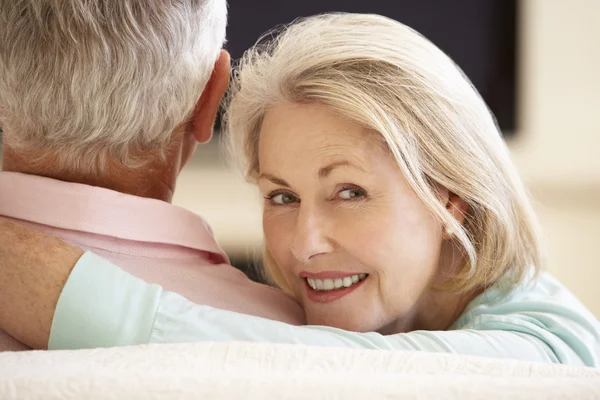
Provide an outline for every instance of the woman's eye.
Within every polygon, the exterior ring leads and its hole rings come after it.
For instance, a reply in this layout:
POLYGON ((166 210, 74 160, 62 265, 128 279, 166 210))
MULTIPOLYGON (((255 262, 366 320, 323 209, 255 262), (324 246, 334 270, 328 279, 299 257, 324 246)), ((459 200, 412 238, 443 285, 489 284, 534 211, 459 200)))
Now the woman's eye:
POLYGON ((365 196, 365 192, 363 191, 364 190, 351 188, 352 189, 345 189, 339 192, 339 197, 344 200, 350 200, 365 196))
POLYGON ((296 202, 297 200, 298 199, 294 196, 288 193, 280 193, 274 195, 270 197, 270 200, 275 204, 280 205, 284 205, 296 202))

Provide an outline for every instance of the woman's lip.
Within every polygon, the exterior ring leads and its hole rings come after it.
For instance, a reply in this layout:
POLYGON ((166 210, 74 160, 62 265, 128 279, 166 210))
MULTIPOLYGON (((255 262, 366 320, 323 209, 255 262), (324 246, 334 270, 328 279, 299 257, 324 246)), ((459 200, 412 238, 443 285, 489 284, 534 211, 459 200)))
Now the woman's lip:
POLYGON ((308 297, 312 301, 318 303, 327 303, 335 301, 349 294, 363 285, 363 284, 369 277, 368 275, 367 277, 355 284, 349 287, 344 287, 328 291, 320 291, 313 289, 308 283, 306 279, 304 279, 308 297))
POLYGON ((318 279, 322 280, 327 279, 342 279, 346 277, 350 277, 354 275, 359 275, 363 272, 353 272, 331 271, 326 271, 317 273, 305 272, 303 271, 298 275, 302 278, 318 279))

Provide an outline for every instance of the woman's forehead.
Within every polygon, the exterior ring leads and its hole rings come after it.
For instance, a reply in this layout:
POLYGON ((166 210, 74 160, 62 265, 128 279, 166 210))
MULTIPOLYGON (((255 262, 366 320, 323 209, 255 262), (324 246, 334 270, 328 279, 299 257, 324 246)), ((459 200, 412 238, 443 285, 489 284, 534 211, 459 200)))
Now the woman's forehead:
POLYGON ((382 176, 390 176, 393 180, 398 178, 399 166, 378 132, 366 129, 352 121, 329 110, 326 106, 316 105, 292 105, 275 108, 265 119, 265 123, 261 132, 261 140, 259 152, 258 172, 259 176, 270 175, 292 179, 306 173, 315 179, 323 180, 338 168, 355 173, 382 176))
POLYGON ((352 120, 337 113, 326 106, 318 104, 301 104, 283 103, 269 109, 265 116, 260 134, 259 149, 262 157, 292 153, 300 155, 305 151, 315 156, 339 153, 367 154, 381 149, 381 136, 376 132, 366 129, 352 120))

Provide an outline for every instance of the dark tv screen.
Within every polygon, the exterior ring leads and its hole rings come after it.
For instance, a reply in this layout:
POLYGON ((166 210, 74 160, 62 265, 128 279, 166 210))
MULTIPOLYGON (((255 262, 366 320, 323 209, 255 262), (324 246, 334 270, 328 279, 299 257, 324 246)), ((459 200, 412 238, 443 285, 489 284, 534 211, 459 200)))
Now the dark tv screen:
POLYGON ((240 58, 244 51, 253 45, 260 35, 278 25, 286 24, 299 17, 334 11, 381 14, 407 24, 428 38, 449 55, 464 71, 479 91, 497 119, 504 134, 510 136, 516 129, 516 91, 517 17, 518 7, 517 0, 452 0, 306 0, 300 1, 278 0, 229 0, 228 42, 226 46, 234 59, 240 58))

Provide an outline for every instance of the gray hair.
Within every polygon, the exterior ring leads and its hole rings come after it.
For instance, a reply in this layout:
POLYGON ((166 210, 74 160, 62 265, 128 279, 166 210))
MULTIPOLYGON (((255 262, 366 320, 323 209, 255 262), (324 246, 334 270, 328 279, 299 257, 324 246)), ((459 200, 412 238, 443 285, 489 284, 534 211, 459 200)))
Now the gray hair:
POLYGON ((91 171, 101 168, 107 156, 114 156, 130 167, 142 164, 132 156, 133 150, 164 149, 176 127, 188 119, 209 78, 225 38, 226 0, 158 0, 149 2, 142 0, 0 0, 0 126, 4 128, 5 143, 16 150, 33 148, 58 159, 64 168, 91 171))

